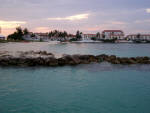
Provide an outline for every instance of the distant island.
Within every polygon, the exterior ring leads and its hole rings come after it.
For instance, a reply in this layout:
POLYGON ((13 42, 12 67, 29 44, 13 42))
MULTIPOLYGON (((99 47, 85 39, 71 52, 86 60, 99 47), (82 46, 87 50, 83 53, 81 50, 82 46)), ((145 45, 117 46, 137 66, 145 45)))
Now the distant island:
POLYGON ((81 32, 78 30, 75 35, 73 34, 68 33, 67 31, 63 31, 55 30, 45 33, 37 33, 29 32, 29 30, 27 28, 23 29, 21 27, 17 27, 15 32, 12 34, 8 35, 8 37, 6 37, 2 35, 0 35, 0 42, 20 42, 24 41, 29 42, 33 41, 36 42, 45 42, 52 41, 69 42, 95 42, 112 43, 150 43, 150 34, 140 34, 142 33, 126 35, 125 34, 122 30, 104 30, 102 33, 98 32, 95 34, 85 34, 82 32, 81 32))

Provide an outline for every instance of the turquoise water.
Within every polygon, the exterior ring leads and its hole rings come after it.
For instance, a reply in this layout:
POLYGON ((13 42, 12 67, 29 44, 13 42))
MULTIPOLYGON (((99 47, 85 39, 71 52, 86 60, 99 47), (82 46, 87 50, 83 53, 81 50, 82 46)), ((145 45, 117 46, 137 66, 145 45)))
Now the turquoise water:
POLYGON ((150 66, 143 65, 129 66, 118 66, 104 63, 102 64, 81 65, 73 67, 70 66, 53 68, 44 68, 40 67, 36 68, 0 68, 0 113, 149 113, 150 111, 150 70, 150 66))
MULTIPOLYGON (((5 67, 0 67, 0 113, 150 113, 150 65, 134 65, 128 66, 118 65, 114 65, 107 63, 100 64, 94 64, 73 66, 57 67, 30 67, 26 68, 12 67, 7 68, 5 67)), ((149 51, 150 45, 144 44, 139 45, 133 44, 124 44, 120 45, 110 44, 103 45, 85 44, 59 44, 57 45, 49 45, 41 48, 41 50, 46 50, 52 52, 59 53, 66 53, 70 54, 74 53, 89 54, 97 54, 106 53, 115 54, 121 56, 150 56, 150 52, 149 51)))

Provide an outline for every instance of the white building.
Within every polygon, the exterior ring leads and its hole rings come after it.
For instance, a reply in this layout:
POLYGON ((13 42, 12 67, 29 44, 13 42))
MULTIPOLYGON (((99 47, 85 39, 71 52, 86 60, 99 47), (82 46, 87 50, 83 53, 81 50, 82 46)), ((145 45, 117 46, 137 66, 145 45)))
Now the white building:
POLYGON ((1 35, 1 26, 0 28, 0 40, 7 40, 5 36, 1 35))
POLYGON ((139 38, 141 40, 146 40, 150 41, 150 34, 130 34, 132 35, 127 35, 126 39, 127 37, 127 40, 135 40, 139 38))
POLYGON ((91 40, 91 38, 96 37, 96 34, 82 34, 82 40, 91 40))
POLYGON ((112 39, 117 38, 119 40, 123 40, 124 38, 124 32, 121 30, 104 30, 102 33, 102 38, 107 39, 112 39))
POLYGON ((0 40, 6 40, 6 37, 0 34, 0 40))

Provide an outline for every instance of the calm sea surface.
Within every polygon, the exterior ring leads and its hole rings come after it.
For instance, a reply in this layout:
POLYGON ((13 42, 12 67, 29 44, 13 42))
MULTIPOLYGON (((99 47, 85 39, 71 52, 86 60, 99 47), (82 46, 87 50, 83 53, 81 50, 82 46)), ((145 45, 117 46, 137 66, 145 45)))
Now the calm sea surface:
MULTIPOLYGON (((132 65, 130 66, 114 65, 107 63, 102 63, 100 64, 94 64, 73 66, 57 67, 30 67, 26 68, 12 67, 7 68, 5 67, 0 67, 0 113, 150 113, 150 65, 132 65)), ((106 54, 114 54, 118 56, 150 56, 150 44, 103 44, 99 43, 93 44, 60 44, 38 43, 31 43, 27 44, 21 43, 12 43, 8 44, 0 44, 0 51, 13 51, 44 50, 58 54, 92 54, 96 55, 105 53, 106 54)))

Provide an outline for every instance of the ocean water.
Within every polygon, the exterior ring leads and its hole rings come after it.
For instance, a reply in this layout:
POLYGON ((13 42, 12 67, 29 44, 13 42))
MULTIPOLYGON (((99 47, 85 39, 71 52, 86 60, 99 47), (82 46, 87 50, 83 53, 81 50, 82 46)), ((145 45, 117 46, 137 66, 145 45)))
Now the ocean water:
POLYGON ((73 43, 69 44, 57 44, 57 46, 53 44, 53 45, 44 46, 42 49, 45 50, 49 51, 49 52, 65 54, 90 54, 97 55, 101 54, 116 55, 122 57, 128 57, 145 56, 150 56, 150 44, 135 44, 131 43, 133 44, 123 43, 114 44, 106 43, 107 44, 101 43, 73 43))
MULTIPOLYGON (((150 113, 150 65, 134 65, 126 66, 120 65, 113 65, 105 62, 100 64, 93 64, 73 66, 55 67, 25 67, 27 68, 19 67, 0 67, 0 113, 150 113)), ((32 49, 46 50, 50 52, 61 53, 61 54, 65 53, 70 54, 74 53, 89 54, 99 54, 104 53, 115 54, 119 56, 150 56, 150 52, 149 51, 150 45, 144 44, 137 45, 135 44, 117 44, 119 45, 111 44, 102 45, 94 44, 48 44, 46 43, 41 46, 38 45, 38 49, 36 47, 32 47, 32 49)), ((17 52, 16 48, 19 49, 26 50, 30 48, 21 48, 21 44, 11 44, 9 45, 1 45, 0 50, 7 50, 9 46, 10 48, 17 52), (15 49, 11 47, 16 47, 15 49)), ((30 47, 31 50, 32 43, 30 47)))
POLYGON ((145 44, 121 43, 115 44, 107 43, 103 44, 105 43, 68 43, 68 44, 44 42, 38 42, 34 43, 8 43, 0 44, 0 51, 7 51, 11 52, 22 51, 28 51, 32 50, 37 51, 41 50, 51 52, 57 55, 66 54, 90 54, 97 55, 101 54, 116 55, 122 57, 127 57, 144 56, 150 56, 150 44, 145 44))

